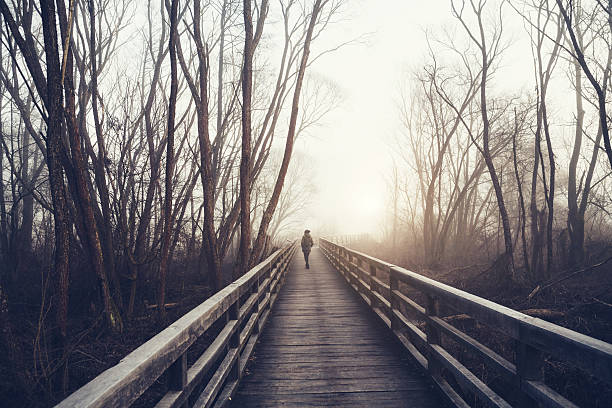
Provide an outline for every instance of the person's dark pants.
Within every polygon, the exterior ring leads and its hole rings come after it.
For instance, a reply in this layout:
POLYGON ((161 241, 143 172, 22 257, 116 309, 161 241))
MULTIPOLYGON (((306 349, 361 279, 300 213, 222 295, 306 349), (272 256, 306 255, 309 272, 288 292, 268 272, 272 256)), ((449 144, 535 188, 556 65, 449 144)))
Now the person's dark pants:
POLYGON ((309 262, 308 257, 309 259, 310 250, 303 250, 304 258, 306 263, 306 267, 309 268, 309 262))

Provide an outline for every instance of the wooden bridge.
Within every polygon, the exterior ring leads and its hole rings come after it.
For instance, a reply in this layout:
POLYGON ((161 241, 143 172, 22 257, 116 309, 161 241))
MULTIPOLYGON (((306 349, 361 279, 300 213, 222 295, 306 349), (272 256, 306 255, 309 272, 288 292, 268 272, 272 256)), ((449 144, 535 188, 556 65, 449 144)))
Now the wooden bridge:
POLYGON ((612 345, 518 312, 326 240, 322 239, 311 255, 311 269, 306 270, 295 243, 280 249, 245 275, 207 300, 60 403, 57 407, 124 407, 129 405, 164 407, 266 407, 285 406, 408 407, 476 406, 499 407, 576 407, 573 403, 545 384, 542 367, 545 359, 552 358, 573 364, 587 374, 609 384, 612 380, 612 345), (443 318, 450 311, 463 314, 489 328, 512 345, 512 354, 503 357, 443 318), (461 363, 456 353, 467 354, 496 376, 495 386, 489 384, 461 363), (160 398, 143 398, 163 380, 167 384, 160 398), (193 353, 203 342, 204 352, 193 353))

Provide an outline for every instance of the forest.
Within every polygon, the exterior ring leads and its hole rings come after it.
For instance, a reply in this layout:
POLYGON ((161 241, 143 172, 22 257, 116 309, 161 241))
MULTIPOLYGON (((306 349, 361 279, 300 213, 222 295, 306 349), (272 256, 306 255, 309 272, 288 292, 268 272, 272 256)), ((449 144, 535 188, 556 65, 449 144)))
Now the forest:
MULTIPOLYGON (((169 0, 138 2, 123 0, 0 0, 0 398, 11 406, 52 406, 188 311, 251 269, 277 248, 299 237, 309 201, 317 194, 308 157, 295 151, 296 141, 321 124, 343 101, 334 82, 312 72, 319 60, 346 47, 361 47, 361 41, 348 37, 321 40, 346 19, 354 3, 348 0, 169 0)), ((612 153, 608 89, 612 84, 612 0, 447 0, 441 10, 451 23, 424 30, 426 53, 413 59, 401 87, 387 175, 379 177, 389 192, 378 231, 369 231, 376 239, 352 243, 374 256, 603 340, 612 342, 612 221, 612 153), (527 84, 506 68, 510 59, 522 61, 527 84)), ((321 226, 316 235, 342 235, 343 230, 321 226)))
MULTIPOLYGON (((610 259, 610 180, 612 157, 609 135, 608 89, 610 85, 612 18, 612 3, 577 1, 488 2, 484 1, 450 2, 450 12, 457 25, 437 32, 427 32, 427 53, 422 64, 411 71, 411 80, 402 92, 399 111, 402 127, 392 143, 397 152, 388 182, 389 194, 383 245, 396 262, 418 269, 431 270, 460 267, 485 269, 494 285, 514 284, 539 290, 558 281, 605 266, 610 259), (528 88, 508 86, 503 58, 513 45, 504 22, 510 13, 519 20, 523 30, 521 43, 531 46, 521 51, 531 78, 528 88)), ((606 296, 602 286, 599 295, 606 296)))
POLYGON ((309 2, 168 1, 62 0, 56 1, 0 1, 1 38, 0 57, 0 126, 2 133, 0 155, 0 267, 1 385, 3 401, 36 406, 56 402, 90 378, 117 361, 127 352, 262 260, 280 240, 292 214, 298 213, 310 186, 300 181, 300 156, 288 170, 295 139, 336 104, 333 87, 306 74, 319 55, 310 53, 310 46, 333 20, 340 3, 332 0, 309 2), (97 354, 96 338, 113 348, 97 354))

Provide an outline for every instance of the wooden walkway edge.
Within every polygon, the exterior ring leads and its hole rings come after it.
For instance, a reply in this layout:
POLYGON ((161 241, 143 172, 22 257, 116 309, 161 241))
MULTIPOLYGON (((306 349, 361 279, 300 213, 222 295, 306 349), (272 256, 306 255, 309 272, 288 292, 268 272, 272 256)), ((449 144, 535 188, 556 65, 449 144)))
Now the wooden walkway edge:
POLYGON ((318 248, 314 248, 310 260, 311 269, 306 269, 300 252, 296 252, 274 308, 255 348, 254 355, 232 401, 231 407, 269 407, 284 406, 307 407, 324 406, 347 407, 416 407, 431 408, 444 406, 442 400, 424 376, 413 364, 392 334, 347 284, 340 274, 334 270, 318 248))

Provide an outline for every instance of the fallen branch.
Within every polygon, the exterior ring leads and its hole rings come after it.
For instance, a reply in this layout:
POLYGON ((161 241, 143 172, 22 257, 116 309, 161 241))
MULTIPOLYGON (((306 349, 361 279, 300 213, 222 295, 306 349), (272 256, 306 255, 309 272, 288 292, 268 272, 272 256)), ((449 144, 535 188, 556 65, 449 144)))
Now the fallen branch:
POLYGON ((599 300, 601 299, 593 298, 594 301, 598 303, 612 308, 612 304, 599 300))
POLYGON ((447 321, 445 322, 464 321, 468 320, 472 320, 474 319, 470 316, 466 314, 457 314, 459 315, 454 315, 443 317, 443 320, 447 321))
MULTIPOLYGON (((530 316, 540 318, 552 320, 558 320, 566 316, 565 312, 558 311, 550 309, 525 309, 523 310, 519 310, 519 312, 530 316)), ((446 322, 468 321, 475 320, 472 316, 465 314, 459 314, 443 317, 446 322)))
POLYGON ((452 274, 466 270, 483 267, 484 266, 486 266, 486 264, 471 264, 473 265, 469 265, 457 267, 441 273, 440 275, 441 277, 445 277, 452 274))
MULTIPOLYGON (((164 305, 166 309, 167 308, 172 308, 178 306, 179 303, 175 303, 177 302, 173 303, 167 303, 164 305)), ((153 304, 149 305, 145 305, 147 310, 152 309, 156 309, 158 308, 158 304, 153 304)))
POLYGON ((536 286, 528 296, 528 299, 530 299, 543 290, 549 288, 569 279, 579 274, 590 271, 603 265, 607 263, 612 260, 612 257, 610 257, 596 264, 574 271, 567 275, 561 278, 551 282, 541 285, 536 286))
POLYGON ((527 309, 523 310, 520 310, 520 312, 530 316, 544 319, 553 320, 558 320, 564 318, 567 313, 563 312, 550 309, 527 309))

